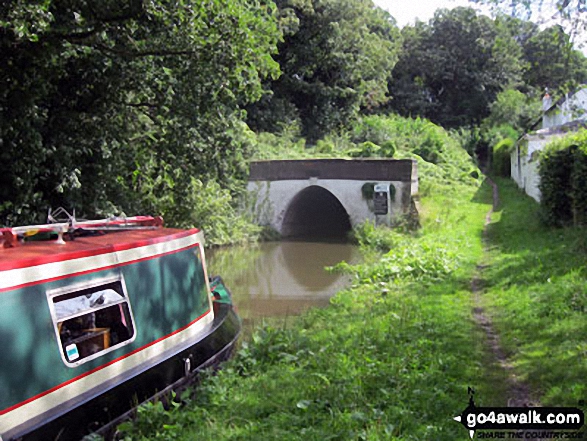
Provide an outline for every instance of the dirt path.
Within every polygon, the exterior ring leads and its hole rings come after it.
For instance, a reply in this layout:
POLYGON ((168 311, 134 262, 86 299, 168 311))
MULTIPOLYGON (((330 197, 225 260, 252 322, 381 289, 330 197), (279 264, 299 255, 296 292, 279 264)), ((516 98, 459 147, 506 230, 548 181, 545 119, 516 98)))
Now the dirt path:
MULTIPOLYGON (((473 314, 474 319, 486 335, 486 343, 494 357, 496 362, 506 372, 508 397, 507 403, 508 407, 528 407, 540 405, 537 402, 532 400, 529 388, 521 379, 517 377, 514 371, 513 366, 504 352, 500 345, 499 336, 495 330, 491 317, 484 310, 482 301, 483 285, 483 279, 482 274, 487 265, 478 265, 476 273, 471 282, 471 290, 473 294, 474 303, 473 314)), ((487 227, 491 221, 491 214, 497 209, 499 202, 498 186, 488 177, 487 180, 493 189, 493 205, 491 210, 487 214, 485 220, 485 226, 483 231, 484 241, 486 246, 486 237, 487 227)))

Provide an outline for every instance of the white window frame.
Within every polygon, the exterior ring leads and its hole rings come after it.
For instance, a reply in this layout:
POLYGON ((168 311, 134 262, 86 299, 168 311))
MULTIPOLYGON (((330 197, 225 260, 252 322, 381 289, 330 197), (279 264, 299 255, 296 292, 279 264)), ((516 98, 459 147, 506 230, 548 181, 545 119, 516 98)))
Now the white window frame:
POLYGON ((133 342, 137 336, 137 330, 123 274, 113 276, 105 277, 84 282, 78 283, 50 290, 46 292, 50 312, 58 349, 63 362, 67 366, 73 368, 88 362, 129 344, 133 342), (116 282, 120 283, 123 295, 123 300, 110 303, 94 309, 95 312, 115 305, 126 304, 129 314, 133 333, 129 339, 116 344, 105 349, 75 361, 69 361, 65 355, 57 323, 88 314, 88 310, 64 318, 58 319, 55 307, 54 298, 60 296, 69 294, 88 289, 92 289, 116 282))

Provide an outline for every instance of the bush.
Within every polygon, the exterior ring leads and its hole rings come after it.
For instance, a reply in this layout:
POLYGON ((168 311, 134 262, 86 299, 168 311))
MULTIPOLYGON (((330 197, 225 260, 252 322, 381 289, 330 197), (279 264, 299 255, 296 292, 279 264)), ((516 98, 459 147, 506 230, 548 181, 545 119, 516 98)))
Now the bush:
POLYGON ((572 211, 570 195, 571 191, 571 186, 570 177, 573 165, 573 154, 568 150, 561 150, 544 156, 540 165, 540 177, 541 205, 545 222, 549 225, 556 226, 560 226, 568 224, 572 221, 572 211))
POLYGON ((574 224, 576 225, 583 226, 587 224, 587 145, 584 144, 582 150, 573 146, 574 151, 574 160, 571 178, 571 186, 572 192, 571 194, 574 218, 574 224))
POLYGON ((480 127, 471 127, 467 128, 463 127, 458 128, 460 129, 452 129, 450 132, 452 137, 458 141, 462 146, 469 154, 469 155, 474 156, 479 146, 483 141, 480 127))
POLYGON ((276 159, 285 157, 295 159, 307 156, 305 139, 298 137, 298 128, 291 127, 279 134, 265 132, 257 133, 254 148, 253 159, 260 160, 276 159))
POLYGON ((239 213, 236 207, 236 203, 229 191, 223 188, 215 181, 204 182, 194 177, 186 179, 180 173, 168 171, 154 179, 144 180, 139 189, 142 204, 151 206, 149 212, 158 213, 164 217, 166 225, 181 228, 189 228, 196 227, 205 232, 206 246, 240 243, 256 240, 261 232, 261 227, 255 225, 248 219, 239 213))
POLYGON ((482 127, 482 141, 490 146, 494 146, 505 139, 509 138, 514 140, 519 138, 519 134, 511 125, 507 124, 501 124, 503 125, 488 127, 490 128, 482 127))
POLYGON ((363 199, 367 200, 369 201, 373 199, 375 185, 378 183, 372 182, 367 182, 361 186, 361 191, 363 199))
POLYGON ((377 116, 371 116, 369 117, 365 117, 360 120, 353 126, 351 138, 355 143, 359 144, 368 141, 378 145, 381 145, 390 140, 396 131, 393 126, 392 121, 393 116, 389 118, 377 116))
POLYGON ((394 141, 393 140, 389 140, 389 141, 384 142, 381 148, 382 155, 388 158, 392 158, 394 155, 396 151, 396 146, 394 141))
POLYGON ((377 226, 372 222, 367 221, 354 227, 351 234, 353 241, 364 248, 367 247, 383 253, 387 253, 397 245, 402 239, 401 234, 395 231, 382 226, 377 226))
POLYGON ((384 229, 373 229, 372 224, 366 224, 360 228, 354 230, 354 234, 359 243, 381 251, 389 250, 374 263, 351 265, 345 262, 340 263, 334 266, 334 270, 354 274, 358 280, 369 283, 383 283, 412 280, 412 281, 427 282, 438 281, 455 271, 460 265, 459 254, 436 243, 432 244, 425 240, 419 241, 413 241, 398 234, 386 234, 384 229))
POLYGON ((426 130, 426 131, 418 147, 413 152, 421 157, 426 161, 435 164, 441 163, 441 156, 444 146, 443 134, 436 130, 426 130))
POLYGON ((585 225, 587 217, 587 128, 557 140, 547 145, 542 154, 540 165, 540 189, 542 196, 541 204, 544 220, 548 225, 561 226, 572 224, 579 225, 585 225))
POLYGON ((453 136, 441 127, 425 119, 418 118, 414 119, 393 115, 376 115, 363 118, 354 125, 351 131, 351 140, 359 145, 356 149, 348 154, 354 157, 371 156, 375 151, 373 144, 379 147, 376 151, 378 157, 392 157, 417 159, 419 174, 422 186, 421 191, 425 192, 431 183, 445 183, 449 181, 470 184, 477 182, 480 173, 473 161, 461 145, 461 136, 453 136))

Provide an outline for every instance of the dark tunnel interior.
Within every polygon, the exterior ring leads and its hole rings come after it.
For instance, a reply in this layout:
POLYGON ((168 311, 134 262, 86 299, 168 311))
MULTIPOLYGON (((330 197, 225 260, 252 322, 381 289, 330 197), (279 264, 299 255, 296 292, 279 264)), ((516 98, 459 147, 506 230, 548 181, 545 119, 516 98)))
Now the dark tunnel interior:
POLYGON ((282 230, 282 236, 286 238, 300 238, 312 240, 321 240, 344 239, 351 228, 349 216, 339 200, 329 191, 319 186, 310 186, 303 190, 294 197, 285 214, 282 230))

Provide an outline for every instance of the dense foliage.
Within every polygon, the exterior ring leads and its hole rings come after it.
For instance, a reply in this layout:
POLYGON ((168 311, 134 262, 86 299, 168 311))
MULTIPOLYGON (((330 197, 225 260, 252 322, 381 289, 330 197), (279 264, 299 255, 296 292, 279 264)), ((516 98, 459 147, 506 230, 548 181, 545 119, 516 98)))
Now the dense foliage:
POLYGON ((511 173, 511 153, 515 147, 515 140, 511 138, 504 138, 493 147, 492 168, 491 166, 492 174, 497 176, 510 177, 511 173))
POLYGON ((397 60, 400 43, 399 32, 392 17, 381 9, 374 7, 371 0, 277 0, 284 37, 278 46, 279 51, 276 57, 282 72, 281 77, 265 85, 270 92, 257 104, 249 108, 249 121, 256 130, 274 130, 284 124, 300 121, 303 135, 313 142, 330 132, 339 129, 355 117, 360 109, 372 109, 387 101, 387 79, 397 60))
MULTIPOLYGON (((394 69, 390 85, 392 96, 391 109, 405 115, 420 115, 444 126, 465 126, 478 124, 489 115, 492 105, 502 91, 523 92, 526 97, 536 100, 548 86, 555 95, 587 80, 587 64, 585 56, 574 48, 568 34, 558 25, 542 30, 536 24, 505 16, 500 16, 493 20, 476 14, 472 8, 457 8, 450 10, 439 10, 428 24, 419 22, 402 30, 404 41, 400 58, 394 69)), ((513 125, 524 124, 523 130, 527 128, 528 121, 516 110, 513 125)), ((509 100, 523 101, 510 95, 509 100)), ((537 112, 522 112, 531 116, 537 112)))
POLYGON ((346 157, 351 158, 360 157, 405 159, 409 158, 418 160, 419 185, 421 193, 427 194, 432 186, 439 183, 454 181, 470 184, 478 181, 480 173, 471 156, 464 151, 458 138, 441 127, 425 119, 419 118, 408 118, 395 115, 386 116, 380 115, 364 116, 353 123, 348 131, 328 136, 320 140, 313 147, 307 147, 306 140, 292 133, 286 133, 279 136, 264 132, 256 135, 255 159, 271 159, 324 157, 346 157))
POLYGON ((568 90, 581 83, 587 81, 587 64, 584 55, 574 48, 571 38, 559 24, 540 31, 535 30, 532 34, 523 44, 524 58, 527 64, 523 77, 524 82, 537 87, 548 88, 553 91, 568 90))
POLYGON ((257 99, 261 93, 261 78, 278 73, 278 66, 272 58, 279 36, 273 3, 218 0, 206 2, 126 1, 87 2, 83 0, 22 2, 13 0, 0 5, 0 68, 2 72, 0 92, 2 160, 0 164, 0 218, 2 223, 34 221, 50 206, 76 207, 78 214, 91 216, 123 211, 164 214, 172 224, 185 223, 185 213, 197 202, 193 178, 203 182, 215 181, 225 188, 236 190, 238 180, 246 173, 245 160, 249 146, 248 132, 241 122, 240 105, 257 99))
POLYGON ((420 192, 427 194, 433 184, 456 181, 467 184, 476 183, 480 175, 479 170, 472 162, 472 158, 463 149, 459 141, 443 128, 425 119, 419 118, 405 118, 398 116, 369 116, 362 119, 353 129, 352 136, 358 142, 371 141, 378 145, 389 143, 394 146, 394 158, 413 158, 418 160, 418 168, 420 187, 420 192))
POLYGON ((540 179, 541 203, 544 219, 548 225, 556 225, 561 226, 573 224, 583 226, 587 224, 587 129, 583 129, 575 134, 568 135, 547 145, 540 158, 540 179))
MULTIPOLYGON (((517 138, 526 132, 538 119, 542 109, 540 100, 528 96, 518 90, 512 89, 507 89, 497 95, 496 99, 489 107, 489 114, 487 118, 483 120, 482 127, 487 133, 491 133, 492 131, 503 132, 513 128, 512 136, 517 138)), ((499 141, 499 139, 490 138, 491 141, 499 141)))
POLYGON ((575 37, 579 36, 587 27, 587 10, 585 0, 472 0, 472 1, 492 6, 494 10, 501 11, 510 15, 528 20, 533 19, 535 20, 545 16, 551 19, 556 19, 559 23, 563 23, 569 27, 572 34, 575 37))
POLYGON ((394 97, 392 104, 393 109, 405 115, 422 115, 444 126, 461 126, 479 123, 487 113, 489 106, 504 88, 519 81, 521 73, 518 47, 511 37, 505 33, 500 33, 493 20, 487 17, 477 15, 472 8, 457 8, 450 10, 438 10, 429 24, 419 23, 402 31, 404 46, 400 59, 394 70, 391 91, 394 97))

